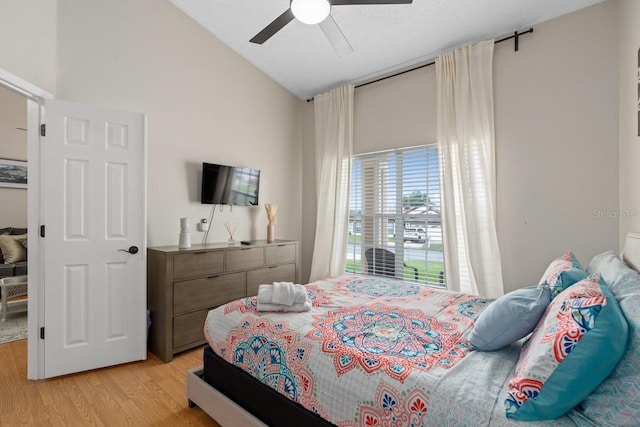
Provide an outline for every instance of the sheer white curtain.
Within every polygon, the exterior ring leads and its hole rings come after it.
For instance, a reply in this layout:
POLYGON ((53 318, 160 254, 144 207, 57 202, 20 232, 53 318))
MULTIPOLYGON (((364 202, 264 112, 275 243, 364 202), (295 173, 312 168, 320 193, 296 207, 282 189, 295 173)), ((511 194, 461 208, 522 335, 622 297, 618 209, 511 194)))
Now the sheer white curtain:
POLYGON ((310 276, 310 282, 330 276, 334 276, 344 272, 345 266, 349 211, 349 196, 351 176, 351 159, 353 148, 353 110, 354 88, 352 84, 334 89, 328 92, 314 97, 315 112, 316 178, 317 214, 314 250, 310 276))
POLYGON ((494 138, 494 119, 492 73, 494 41, 491 40, 440 55, 436 61, 437 101, 437 129, 441 166, 443 234, 444 243, 446 284, 450 289, 467 293, 479 294, 488 297, 498 297, 504 293, 501 264, 496 228, 496 192, 494 138))

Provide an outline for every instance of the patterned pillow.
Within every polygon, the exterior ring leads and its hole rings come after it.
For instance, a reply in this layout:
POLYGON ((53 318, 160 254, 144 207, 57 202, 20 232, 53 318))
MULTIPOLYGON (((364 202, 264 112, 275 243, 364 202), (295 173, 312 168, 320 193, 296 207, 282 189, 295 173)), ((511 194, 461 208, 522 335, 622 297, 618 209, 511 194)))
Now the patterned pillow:
POLYGON ((509 381, 509 389, 505 403, 507 417, 527 421, 551 419, 559 417, 582 401, 613 371, 626 349, 628 333, 628 326, 617 302, 600 276, 596 274, 577 283, 564 291, 553 300, 532 335, 524 345, 516 366, 515 377, 509 381))
POLYGON ((553 299, 565 289, 570 286, 587 277, 588 275, 576 257, 572 252, 568 252, 551 262, 540 280, 539 285, 547 284, 551 291, 551 298, 553 299))
POLYGON ((575 413, 577 419, 584 423, 585 418, 591 421, 593 425, 603 425, 613 423, 622 426, 628 426, 637 425, 640 414, 640 360, 640 275, 625 265, 619 272, 613 272, 611 276, 616 278, 615 282, 611 284, 611 291, 617 300, 629 326, 629 337, 627 345, 627 350, 611 375, 573 411, 568 414, 572 419, 575 413))

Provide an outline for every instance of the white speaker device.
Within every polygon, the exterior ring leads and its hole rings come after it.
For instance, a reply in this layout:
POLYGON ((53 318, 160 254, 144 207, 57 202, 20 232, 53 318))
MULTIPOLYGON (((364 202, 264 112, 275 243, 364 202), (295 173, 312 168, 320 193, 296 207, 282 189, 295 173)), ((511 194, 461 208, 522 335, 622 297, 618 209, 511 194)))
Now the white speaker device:
POLYGON ((189 228, 189 218, 180 218, 180 223, 179 248, 182 249, 191 248, 191 238, 189 228))

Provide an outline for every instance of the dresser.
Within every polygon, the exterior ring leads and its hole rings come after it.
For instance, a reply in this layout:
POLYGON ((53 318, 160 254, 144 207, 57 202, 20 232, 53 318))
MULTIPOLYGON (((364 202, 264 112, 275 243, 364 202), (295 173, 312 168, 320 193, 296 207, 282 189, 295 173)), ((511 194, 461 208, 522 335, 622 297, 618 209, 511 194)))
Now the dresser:
POLYGON ((208 310, 239 298, 256 295, 260 284, 278 281, 299 282, 298 245, 296 241, 278 240, 271 243, 264 241, 253 241, 251 245, 231 246, 225 244, 195 245, 188 249, 180 249, 176 246, 154 247, 147 248, 147 265, 148 307, 151 317, 148 341, 150 351, 166 362, 172 360, 174 354, 206 343, 203 328, 208 310))

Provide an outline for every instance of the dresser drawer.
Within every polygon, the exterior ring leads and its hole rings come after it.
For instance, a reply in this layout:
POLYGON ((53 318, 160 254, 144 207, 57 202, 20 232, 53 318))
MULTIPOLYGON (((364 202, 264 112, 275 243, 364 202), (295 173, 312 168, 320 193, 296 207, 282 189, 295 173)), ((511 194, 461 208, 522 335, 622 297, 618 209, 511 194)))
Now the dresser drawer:
POLYGON ((194 344, 205 341, 204 332, 204 324, 209 310, 205 309, 199 311, 174 317, 173 322, 173 348, 176 349, 189 344, 194 344))
POLYGON ((287 264, 266 268, 248 271, 247 274, 247 296, 252 296, 257 295, 258 289, 260 284, 270 284, 281 281, 294 282, 296 275, 296 264, 287 264))
POLYGON ((282 264, 284 263, 295 262, 296 258, 296 245, 292 244, 281 244, 283 245, 271 246, 265 248, 265 261, 266 265, 282 264))
POLYGON ((251 268, 260 267, 264 265, 264 253, 263 248, 244 248, 240 249, 226 250, 226 271, 234 271, 245 270, 251 268))
POLYGON ((212 308, 245 296, 246 277, 244 272, 239 273, 227 274, 212 277, 181 281, 174 284, 174 294, 173 305, 174 313, 181 313, 195 310, 203 308, 212 308))
POLYGON ((211 275, 223 272, 224 266, 224 251, 201 251, 199 252, 193 252, 185 254, 178 254, 174 256, 174 279, 179 279, 207 275, 211 275))

